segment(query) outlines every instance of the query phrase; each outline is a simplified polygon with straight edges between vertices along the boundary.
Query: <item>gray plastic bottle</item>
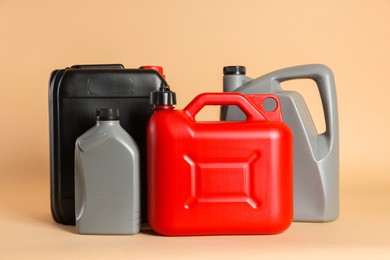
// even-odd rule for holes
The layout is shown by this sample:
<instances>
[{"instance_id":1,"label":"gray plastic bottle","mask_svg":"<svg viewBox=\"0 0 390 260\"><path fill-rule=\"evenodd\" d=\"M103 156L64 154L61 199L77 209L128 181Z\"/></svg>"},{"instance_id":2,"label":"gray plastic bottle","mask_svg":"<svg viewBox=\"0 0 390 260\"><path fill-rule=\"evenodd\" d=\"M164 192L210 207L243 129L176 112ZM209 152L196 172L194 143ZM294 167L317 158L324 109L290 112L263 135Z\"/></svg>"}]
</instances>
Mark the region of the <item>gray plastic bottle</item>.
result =
<instances>
[{"instance_id":1,"label":"gray plastic bottle","mask_svg":"<svg viewBox=\"0 0 390 260\"><path fill-rule=\"evenodd\" d=\"M75 151L75 201L76 229L79 234L134 234L139 232L141 219L140 204L140 178L139 153L138 148L135 142L125 130L120 126L118 109L97 109L97 120L96 125L87 131L76 140Z\"/></svg>"},{"instance_id":2,"label":"gray plastic bottle","mask_svg":"<svg viewBox=\"0 0 390 260\"><path fill-rule=\"evenodd\" d=\"M314 64L298 66L278 70L255 79L245 76L245 67L239 66L229 66L224 68L223 88L225 92L239 92L247 94L268 93L276 94L280 100L284 122L292 129L294 137L294 221L317 222L327 222L336 219L339 214L339 137L337 100L334 77L332 72L327 66ZM326 125L326 132L318 134L302 95L296 92L283 90L280 85L281 82L294 79L311 79L315 81L318 87L322 102ZM221 112L221 120L238 120L244 118L243 112L234 107L222 107Z\"/></svg>"}]
</instances>

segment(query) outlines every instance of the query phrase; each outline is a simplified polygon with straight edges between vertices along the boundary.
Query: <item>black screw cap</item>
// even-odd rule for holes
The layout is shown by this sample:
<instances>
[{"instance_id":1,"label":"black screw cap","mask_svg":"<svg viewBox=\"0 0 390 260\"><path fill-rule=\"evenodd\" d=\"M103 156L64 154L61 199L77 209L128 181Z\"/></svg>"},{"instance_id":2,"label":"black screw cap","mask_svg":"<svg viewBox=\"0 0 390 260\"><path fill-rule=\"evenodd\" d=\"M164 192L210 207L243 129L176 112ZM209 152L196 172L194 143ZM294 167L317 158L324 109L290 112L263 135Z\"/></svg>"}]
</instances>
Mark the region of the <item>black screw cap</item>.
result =
<instances>
[{"instance_id":1,"label":"black screw cap","mask_svg":"<svg viewBox=\"0 0 390 260\"><path fill-rule=\"evenodd\" d=\"M119 109L117 108L97 108L96 111L97 120L100 121L114 121L119 120Z\"/></svg>"},{"instance_id":2,"label":"black screw cap","mask_svg":"<svg viewBox=\"0 0 390 260\"><path fill-rule=\"evenodd\" d=\"M223 74L226 75L246 75L246 67L244 66L225 66L223 69Z\"/></svg>"},{"instance_id":3,"label":"black screw cap","mask_svg":"<svg viewBox=\"0 0 390 260\"><path fill-rule=\"evenodd\" d=\"M158 106L171 105L175 105L176 103L176 93L171 91L169 87L167 86L164 86L160 87L159 91L152 91L150 94L149 99L149 103L152 105Z\"/></svg>"}]
</instances>

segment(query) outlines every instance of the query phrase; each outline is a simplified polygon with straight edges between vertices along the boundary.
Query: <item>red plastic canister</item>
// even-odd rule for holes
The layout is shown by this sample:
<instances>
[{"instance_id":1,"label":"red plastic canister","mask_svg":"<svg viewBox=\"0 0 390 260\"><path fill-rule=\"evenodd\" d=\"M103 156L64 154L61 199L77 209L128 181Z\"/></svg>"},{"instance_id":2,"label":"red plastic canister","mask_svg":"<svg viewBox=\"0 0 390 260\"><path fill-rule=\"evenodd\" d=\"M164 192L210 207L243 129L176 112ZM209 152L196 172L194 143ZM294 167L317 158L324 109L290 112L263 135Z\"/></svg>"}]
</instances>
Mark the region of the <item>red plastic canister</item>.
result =
<instances>
[{"instance_id":1,"label":"red plastic canister","mask_svg":"<svg viewBox=\"0 0 390 260\"><path fill-rule=\"evenodd\" d=\"M170 104L155 106L155 110L147 125L147 156L148 218L150 226L158 233L164 235L204 235L227 234L270 234L282 232L290 226L293 216L292 169L292 134L289 128L283 123L278 98L273 95L244 95L237 93L206 93L198 96L182 110L175 110ZM196 115L205 105L237 105L246 115L246 121L227 121L199 122L194 119ZM266 99L273 99L276 104L275 110L268 112L261 106Z\"/></svg>"}]
</instances>

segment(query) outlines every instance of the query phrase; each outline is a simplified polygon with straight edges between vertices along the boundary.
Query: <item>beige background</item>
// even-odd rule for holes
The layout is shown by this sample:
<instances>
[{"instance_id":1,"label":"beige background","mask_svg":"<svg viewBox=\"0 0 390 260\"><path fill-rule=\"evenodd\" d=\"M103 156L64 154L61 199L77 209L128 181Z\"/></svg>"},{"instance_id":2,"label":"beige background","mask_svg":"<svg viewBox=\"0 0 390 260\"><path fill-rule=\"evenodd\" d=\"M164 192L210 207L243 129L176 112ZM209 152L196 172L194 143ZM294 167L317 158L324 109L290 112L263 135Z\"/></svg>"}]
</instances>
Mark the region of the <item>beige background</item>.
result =
<instances>
[{"instance_id":1,"label":"beige background","mask_svg":"<svg viewBox=\"0 0 390 260\"><path fill-rule=\"evenodd\" d=\"M103 258L111 257L166 258L187 257L234 258L243 256L256 259L264 256L317 257L323 258L353 256L357 258L390 257L390 173L389 159L390 149L388 104L390 99L389 75L390 71L390 0L360 1L353 0L241 1L233 0L147 1L51 1L47 0L23 1L0 0L0 86L1 90L0 165L0 256L37 258L97 256ZM82 236L74 234L74 229L57 225L51 220L49 202L48 81L51 70L81 63L121 63L130 68L151 64L162 65L172 88L178 95L178 108L182 108L197 94L208 91L222 91L222 67L226 65L245 65L249 76L256 77L276 69L300 64L321 63L328 65L335 74L339 106L341 166L341 215L337 221L325 224L294 223L287 232L274 236L231 236L174 238L158 237L147 232L134 236ZM323 121L315 87L311 82L300 81L284 87L303 90L319 129L323 129ZM206 119L217 117L217 109L204 114Z\"/></svg>"}]
</instances>

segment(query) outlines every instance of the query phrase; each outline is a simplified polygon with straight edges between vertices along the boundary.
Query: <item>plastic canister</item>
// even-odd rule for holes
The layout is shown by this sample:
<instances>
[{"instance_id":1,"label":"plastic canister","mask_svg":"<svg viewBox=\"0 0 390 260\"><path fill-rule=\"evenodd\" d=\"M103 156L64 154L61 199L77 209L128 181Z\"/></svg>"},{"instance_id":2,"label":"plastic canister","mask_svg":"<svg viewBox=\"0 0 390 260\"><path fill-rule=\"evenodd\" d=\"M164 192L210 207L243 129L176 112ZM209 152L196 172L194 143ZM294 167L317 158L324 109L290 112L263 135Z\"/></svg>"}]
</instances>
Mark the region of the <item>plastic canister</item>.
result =
<instances>
[{"instance_id":1,"label":"plastic canister","mask_svg":"<svg viewBox=\"0 0 390 260\"><path fill-rule=\"evenodd\" d=\"M224 68L223 88L225 92L238 92L246 94L258 94L271 93L276 95L280 100L284 120L293 132L294 138L294 221L321 222L331 221L337 218L339 214L339 132L337 98L334 77L332 71L324 65L316 64L291 67L275 71L255 79L247 78L245 66L229 66ZM308 109L303 98L298 92L282 90L280 83L286 81L296 79L311 79L315 81L318 87L322 102L326 126L325 133L318 134L315 127ZM243 118L242 113L233 107L222 107L221 112L221 120L237 120Z\"/></svg>"},{"instance_id":2,"label":"plastic canister","mask_svg":"<svg viewBox=\"0 0 390 260\"><path fill-rule=\"evenodd\" d=\"M292 185L292 132L282 121L278 98L273 95L256 95L250 98L238 93L205 93L198 96L182 110L173 109L172 95L169 91L151 92L151 101L154 106L154 112L148 122L147 129L147 150L148 221L153 230L162 235L205 235L228 234L270 234L282 232L290 226L293 214ZM209 122L200 122L195 119L196 114L206 105L237 105L247 116L246 120L234 122L213 121ZM273 99L277 105L274 111L267 112L260 106L265 99Z\"/></svg>"},{"instance_id":3,"label":"plastic canister","mask_svg":"<svg viewBox=\"0 0 390 260\"><path fill-rule=\"evenodd\" d=\"M140 161L138 148L135 142L127 132L119 125L119 109L97 109L97 124L77 139L75 147L75 197L76 229L79 234L133 234L139 232L141 219L140 202Z\"/></svg>"},{"instance_id":4,"label":"plastic canister","mask_svg":"<svg viewBox=\"0 0 390 260\"><path fill-rule=\"evenodd\" d=\"M74 176L74 148L76 139L94 125L96 119L95 114L96 108L105 107L115 107L120 109L121 115L120 124L131 136L136 142L140 152L141 194L142 222L147 223L146 214L146 124L152 113L148 101L150 92L158 90L161 86L168 85L167 81L163 78L163 68L158 66L145 66L141 68L126 68L120 64L91 64L87 65L75 65L69 68L56 70L52 72L49 83L49 115L50 137L50 192L51 210L53 218L58 223L68 225L75 225Z\"/></svg>"}]
</instances>

